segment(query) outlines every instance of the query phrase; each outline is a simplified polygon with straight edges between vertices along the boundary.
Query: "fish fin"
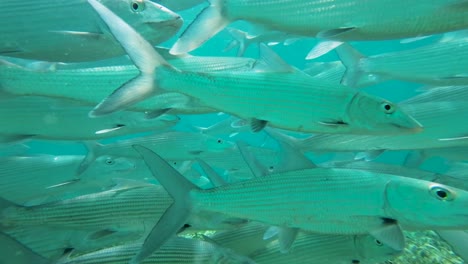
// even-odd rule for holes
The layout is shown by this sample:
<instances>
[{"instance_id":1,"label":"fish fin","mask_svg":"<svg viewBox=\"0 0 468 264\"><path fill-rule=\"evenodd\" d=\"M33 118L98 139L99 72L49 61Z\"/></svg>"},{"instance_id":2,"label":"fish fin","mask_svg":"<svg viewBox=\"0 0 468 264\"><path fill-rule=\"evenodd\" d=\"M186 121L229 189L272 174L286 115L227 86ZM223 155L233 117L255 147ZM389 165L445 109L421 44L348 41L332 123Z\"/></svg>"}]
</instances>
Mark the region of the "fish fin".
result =
<instances>
[{"instance_id":1,"label":"fish fin","mask_svg":"<svg viewBox=\"0 0 468 264\"><path fill-rule=\"evenodd\" d=\"M335 49L340 59L343 63L346 68L344 75L340 83L347 86L355 87L359 86L359 82L363 74L363 70L360 66L360 61L365 57L361 54L350 45L346 43L344 43Z\"/></svg>"},{"instance_id":2,"label":"fish fin","mask_svg":"<svg viewBox=\"0 0 468 264\"><path fill-rule=\"evenodd\" d=\"M260 58L256 62L253 68L256 71L281 72L292 72L297 71L293 67L286 62L268 46L262 43L258 45L259 47Z\"/></svg>"},{"instance_id":3,"label":"fish fin","mask_svg":"<svg viewBox=\"0 0 468 264\"><path fill-rule=\"evenodd\" d=\"M116 230L108 229L104 229L94 232L87 236L88 239L91 240L97 240L102 238L116 233L117 232Z\"/></svg>"},{"instance_id":4,"label":"fish fin","mask_svg":"<svg viewBox=\"0 0 468 264\"><path fill-rule=\"evenodd\" d=\"M280 251L282 253L288 253L297 236L299 229L297 228L293 228L281 227L279 228L278 239Z\"/></svg>"},{"instance_id":5,"label":"fish fin","mask_svg":"<svg viewBox=\"0 0 468 264\"><path fill-rule=\"evenodd\" d=\"M287 39L283 42L284 47L285 46L288 46L300 40L300 38L289 38Z\"/></svg>"},{"instance_id":6,"label":"fish fin","mask_svg":"<svg viewBox=\"0 0 468 264\"><path fill-rule=\"evenodd\" d=\"M427 156L424 150L414 150L412 151L411 151L407 154L403 163L403 166L410 168L419 168L423 162L427 159Z\"/></svg>"},{"instance_id":7,"label":"fish fin","mask_svg":"<svg viewBox=\"0 0 468 264\"><path fill-rule=\"evenodd\" d=\"M219 0L210 0L210 5L202 10L195 19L185 30L170 50L170 54L179 54L191 51L199 47L229 24L230 22L227 18L223 16L223 1Z\"/></svg>"},{"instance_id":8,"label":"fish fin","mask_svg":"<svg viewBox=\"0 0 468 264\"><path fill-rule=\"evenodd\" d=\"M239 57L243 56L248 45L249 45L248 36L246 32L233 28L227 28L227 30L231 36L232 36L233 40L229 45L230 49L234 48L234 47L238 46L237 56ZM231 45L231 43L235 43L235 46Z\"/></svg>"},{"instance_id":9,"label":"fish fin","mask_svg":"<svg viewBox=\"0 0 468 264\"><path fill-rule=\"evenodd\" d=\"M48 259L35 252L30 248L23 244L19 241L12 237L7 234L0 232L0 244L2 245L0 249L0 254L2 257L1 263L4 264L32 263L37 264L50 264L55 262Z\"/></svg>"},{"instance_id":10,"label":"fish fin","mask_svg":"<svg viewBox=\"0 0 468 264\"><path fill-rule=\"evenodd\" d=\"M196 160L209 179L213 185L213 186L217 187L225 185L227 183L214 169L201 159L197 158Z\"/></svg>"},{"instance_id":11,"label":"fish fin","mask_svg":"<svg viewBox=\"0 0 468 264\"><path fill-rule=\"evenodd\" d=\"M100 154L100 149L101 149L103 145L97 142L87 141L82 141L83 144L87 150L87 154L86 155L80 164L76 172L77 177L78 176L84 173Z\"/></svg>"},{"instance_id":12,"label":"fish fin","mask_svg":"<svg viewBox=\"0 0 468 264\"><path fill-rule=\"evenodd\" d=\"M278 236L279 232L280 232L280 228L277 226L270 226L265 232L263 235L263 240L267 240L271 239L276 236Z\"/></svg>"},{"instance_id":13,"label":"fish fin","mask_svg":"<svg viewBox=\"0 0 468 264\"><path fill-rule=\"evenodd\" d=\"M383 227L373 231L369 232L372 236L387 246L391 247L391 248L396 250L401 251L404 249L405 245L405 237L401 229L396 222L392 222L394 223L383 224L385 225Z\"/></svg>"},{"instance_id":14,"label":"fish fin","mask_svg":"<svg viewBox=\"0 0 468 264\"><path fill-rule=\"evenodd\" d=\"M302 153L297 147L299 144L297 139L286 135L279 132L273 129L267 129L266 132L269 136L276 140L279 145L280 149L280 164L277 165L278 169L274 172L283 172L295 170L307 169L316 168L317 166Z\"/></svg>"},{"instance_id":15,"label":"fish fin","mask_svg":"<svg viewBox=\"0 0 468 264\"><path fill-rule=\"evenodd\" d=\"M164 66L171 67L155 50L150 43L146 41L143 37L124 21L102 4L95 0L88 0L88 1L106 24L114 37L118 40L121 45L135 65L140 71L140 75L124 84L101 102L88 114L92 117L108 114L125 108L135 103L143 100L154 94L156 90L154 79L154 73L156 67Z\"/></svg>"},{"instance_id":16,"label":"fish fin","mask_svg":"<svg viewBox=\"0 0 468 264\"><path fill-rule=\"evenodd\" d=\"M252 118L250 123L251 127L251 130L254 132L258 132L262 130L267 125L268 121L264 120L260 120L255 118Z\"/></svg>"},{"instance_id":17,"label":"fish fin","mask_svg":"<svg viewBox=\"0 0 468 264\"><path fill-rule=\"evenodd\" d=\"M463 230L439 230L435 232L443 239L443 240L449 244L453 251L455 253L460 257L467 263L468 263L468 232Z\"/></svg>"},{"instance_id":18,"label":"fish fin","mask_svg":"<svg viewBox=\"0 0 468 264\"><path fill-rule=\"evenodd\" d=\"M117 124L112 127L110 128L103 129L96 131L95 132L96 135L105 134L110 133L116 131L125 127L125 125L123 124Z\"/></svg>"},{"instance_id":19,"label":"fish fin","mask_svg":"<svg viewBox=\"0 0 468 264\"><path fill-rule=\"evenodd\" d=\"M141 262L159 248L169 239L176 234L181 227L187 222L191 213L191 206L189 196L190 191L195 190L199 190L199 188L186 179L161 157L152 151L140 145L134 145L133 148L140 154L153 175L166 190L174 200L173 204L168 208L151 231L145 240L143 245L139 252L132 259L130 263L135 264Z\"/></svg>"},{"instance_id":20,"label":"fish fin","mask_svg":"<svg viewBox=\"0 0 468 264\"><path fill-rule=\"evenodd\" d=\"M306 60L309 60L314 59L320 57L324 55L343 44L343 42L331 40L326 40L328 41L319 41L319 42L315 47L310 50L306 57Z\"/></svg>"},{"instance_id":21,"label":"fish fin","mask_svg":"<svg viewBox=\"0 0 468 264\"><path fill-rule=\"evenodd\" d=\"M105 35L101 32L90 32L72 31L62 30L54 31L56 30L52 30L48 32L55 33L77 37L86 39L97 40L103 38Z\"/></svg>"},{"instance_id":22,"label":"fish fin","mask_svg":"<svg viewBox=\"0 0 468 264\"><path fill-rule=\"evenodd\" d=\"M326 30L319 32L316 36L317 38L328 39L338 39L344 34L353 31L357 29L356 27L347 27L345 28L338 28L334 29Z\"/></svg>"},{"instance_id":23,"label":"fish fin","mask_svg":"<svg viewBox=\"0 0 468 264\"><path fill-rule=\"evenodd\" d=\"M162 108L164 109L159 109L152 111L148 112L145 114L145 118L149 119L153 119L158 118L163 115L169 112L173 108Z\"/></svg>"},{"instance_id":24,"label":"fish fin","mask_svg":"<svg viewBox=\"0 0 468 264\"><path fill-rule=\"evenodd\" d=\"M248 149L248 144L242 141L236 141L237 145L241 155L243 159L246 163L254 176L257 177L262 177L269 174L268 168L267 168L260 163Z\"/></svg>"},{"instance_id":25,"label":"fish fin","mask_svg":"<svg viewBox=\"0 0 468 264\"><path fill-rule=\"evenodd\" d=\"M371 161L379 157L385 150L383 149L381 150L372 150L363 152L359 152L355 155L354 160L358 160Z\"/></svg>"}]
</instances>

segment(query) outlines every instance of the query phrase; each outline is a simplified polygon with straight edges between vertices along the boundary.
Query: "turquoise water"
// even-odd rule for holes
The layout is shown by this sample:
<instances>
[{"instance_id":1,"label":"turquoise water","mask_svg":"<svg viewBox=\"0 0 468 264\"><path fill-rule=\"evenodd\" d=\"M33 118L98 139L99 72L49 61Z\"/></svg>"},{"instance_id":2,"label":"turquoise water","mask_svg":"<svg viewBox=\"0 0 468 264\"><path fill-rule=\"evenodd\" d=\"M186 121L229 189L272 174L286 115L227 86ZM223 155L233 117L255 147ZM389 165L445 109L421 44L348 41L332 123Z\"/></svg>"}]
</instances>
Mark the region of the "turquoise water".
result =
<instances>
[{"instance_id":1,"label":"turquoise water","mask_svg":"<svg viewBox=\"0 0 468 264\"><path fill-rule=\"evenodd\" d=\"M448 87L437 95L432 95L433 85L409 81L395 77L372 85L352 89L383 98L402 107L406 112L424 120L422 136L370 135L371 140L356 141L354 148L349 142L365 133L338 134L320 141L303 141L315 137L320 140L320 134L275 129L267 123L265 130L253 133L250 122L224 112L222 107L201 113L177 112L177 106L169 105L167 111L157 117L144 117L151 111L134 108L125 109L120 120L117 114L101 117L102 125L89 123L84 119L82 126L68 123L74 110L84 108L79 114L83 117L101 101L91 95L106 76L97 70L88 73L96 79L89 81L83 74L83 93L91 93L77 98L72 97L81 87L54 77L72 69L82 74L93 67L108 66L109 62L99 61L82 64L40 63L19 60L4 51L0 68L0 86L5 92L3 98L12 102L12 108L0 107L0 118L4 118L0 151L0 264L52 263L128 263L142 248L147 249L144 240L157 241L162 245L142 263L394 263L466 263L466 224L456 223L444 228L436 224L464 216L468 201L466 178L466 128L464 123L466 94L460 85ZM340 170L340 166L348 166L355 177L362 177L369 171L375 182L384 176L389 182L417 178L410 195L401 191L402 201L388 201L388 190L380 185L365 186L357 181L350 182L349 188L356 188L356 197L385 197L378 204L405 204L404 199L420 199L421 206L415 206L414 210L421 210L421 217L407 220L413 212L402 210L389 216L386 209L375 209L380 213L357 212L355 225L370 225L379 220L382 227L391 225L403 230L404 246L399 249L391 246L402 234L381 234L373 229L369 231L331 232L301 221L298 211L308 208L308 203L331 203L333 207L326 208L320 221L340 224L342 219L329 219L350 208L368 210L366 206L375 202L349 196L350 206L337 206L345 203L329 202L344 192L343 181L335 181L342 185L323 187L323 201L312 199L314 192L300 192L301 184L295 185L286 180L279 185L270 179L302 169L312 175L316 166ZM300 70L308 67L309 63L339 61L340 57L334 50L314 60L305 60L305 55L320 42L313 38L301 38L289 45L280 44L269 47L288 64ZM445 34L436 34L425 39L404 43L399 40L349 42L355 49L367 56L423 48L438 42ZM222 51L233 39L225 29L189 54L202 57L236 57L237 50ZM185 21L178 33L157 46L171 48L185 29L207 5L203 4L178 13ZM153 235L148 234L174 200L186 205L176 216L185 217L182 226L174 215ZM181 176L202 189L214 189L206 193L221 193L213 200L196 200L197 194L182 196L178 194L188 190ZM236 196L223 196L225 192L244 183L263 182L266 188L257 187ZM266 30L238 20L228 26L248 32L262 32ZM433 187L438 185L452 197L437 197L444 205L433 202ZM467 48L454 51L453 63L463 65ZM259 58L258 44L252 44L246 50L244 58ZM111 92L120 85L115 74L102 89ZM89 128L92 133L76 139L62 135ZM280 211L292 207L282 215L264 217L255 210ZM141 145L160 155L161 159L134 149L134 145ZM280 145L274 131L293 138L285 145ZM166 117L172 121L152 127L142 124ZM41 83L52 82L49 93L34 88L35 83L42 88ZM43 103L34 108L26 102L32 96ZM434 62L433 67L450 68L450 61ZM457 72L450 80L464 80L467 72ZM217 201L225 202L228 209L211 209ZM458 231L451 237L440 232L443 228ZM15 111L15 107L37 113L33 116ZM128 59L118 59L117 65L133 65ZM324 179L333 181L337 176L326 171ZM281 232L286 232L286 250L282 247ZM343 89L338 80L322 80ZM204 98L194 98L195 106L203 105ZM162 230L172 234L161 242ZM413 97L422 98L422 102L410 103ZM59 137L51 129L65 132ZM429 218L439 212L442 219ZM418 63L415 58L401 63ZM278 207L271 210L267 200ZM303 204L295 205L298 196ZM138 70L131 68L134 78ZM353 207L353 202L365 205ZM166 161L173 169L164 167ZM109 74L120 72L114 68ZM346 196L341 201L349 202Z\"/></svg>"}]
</instances>

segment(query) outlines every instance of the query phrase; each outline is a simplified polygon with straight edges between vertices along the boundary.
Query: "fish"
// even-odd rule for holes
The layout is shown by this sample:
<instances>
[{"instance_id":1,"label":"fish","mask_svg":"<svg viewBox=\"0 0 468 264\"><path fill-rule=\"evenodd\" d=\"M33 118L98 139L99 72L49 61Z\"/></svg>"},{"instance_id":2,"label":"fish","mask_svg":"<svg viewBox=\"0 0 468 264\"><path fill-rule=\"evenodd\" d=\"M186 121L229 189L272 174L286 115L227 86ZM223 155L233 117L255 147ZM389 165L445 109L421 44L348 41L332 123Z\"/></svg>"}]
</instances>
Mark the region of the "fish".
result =
<instances>
[{"instance_id":1,"label":"fish","mask_svg":"<svg viewBox=\"0 0 468 264\"><path fill-rule=\"evenodd\" d=\"M464 85L460 87L451 87L451 89L437 89L422 93L399 104L402 109L421 123L424 127L424 131L418 134L396 135L389 136L385 135L378 136L366 135L337 135L327 134L313 135L302 139L294 140L294 137L290 137L296 147L304 151L327 152L356 151L379 152L386 150L423 150L427 149L435 153L439 150L454 148L466 147L468 141L463 139L455 140L443 140L446 139L462 137L468 134L468 127L466 126L465 117L463 113L467 110L465 101L468 91Z\"/></svg>"},{"instance_id":2,"label":"fish","mask_svg":"<svg viewBox=\"0 0 468 264\"><path fill-rule=\"evenodd\" d=\"M270 29L298 35L314 37L329 40L349 41L382 40L404 38L447 32L466 28L468 24L466 17L468 4L465 0L451 0L428 5L424 0L414 1L410 6L404 1L383 0L367 2L364 7L360 1L340 0L327 1L315 0L310 1L298 0L269 1L259 0L210 0L210 5L199 13L197 17L182 34L171 49L171 53L176 54L188 52L197 48L232 22L239 20L247 21Z\"/></svg>"},{"instance_id":3,"label":"fish","mask_svg":"<svg viewBox=\"0 0 468 264\"><path fill-rule=\"evenodd\" d=\"M228 51L236 47L238 48L237 52L237 56L243 56L246 50L249 46L253 44L266 43L269 45L275 45L284 41L284 45L289 45L296 41L298 38L297 36L289 35L282 32L272 31L268 32L263 32L259 34L255 35L250 34L241 30L234 28L227 28L228 33L232 36L233 40L229 43L223 51Z\"/></svg>"},{"instance_id":4,"label":"fish","mask_svg":"<svg viewBox=\"0 0 468 264\"><path fill-rule=\"evenodd\" d=\"M202 3L206 2L206 0L180 0L176 1L170 0L152 0L152 2L154 2L163 6L175 12L184 10L189 9L198 5Z\"/></svg>"},{"instance_id":5,"label":"fish","mask_svg":"<svg viewBox=\"0 0 468 264\"><path fill-rule=\"evenodd\" d=\"M96 105L117 87L129 81L138 75L139 71L128 59L120 58L110 60L95 62L70 63L63 65L47 66L45 71L30 67L31 61L18 61L0 60L0 98L10 98L14 95L21 96L39 96L73 100L85 105L91 104ZM204 72L209 71L231 71L236 70L243 71L250 70L256 63L256 59L246 58L214 57L204 57L187 55L179 56L169 55L167 49L158 48L159 54L166 54L166 58L175 66L183 70ZM176 93L167 93L142 102L128 110L152 113L153 117L157 113L156 109L172 109L170 114L195 114L217 112L212 109L200 105L183 95Z\"/></svg>"},{"instance_id":6,"label":"fish","mask_svg":"<svg viewBox=\"0 0 468 264\"><path fill-rule=\"evenodd\" d=\"M100 118L89 118L88 113L93 107L89 105L83 105L73 100L34 96L13 96L13 98L2 100L0 107L0 138L4 142L14 142L21 139L70 140L74 141L81 140L95 140L142 132L161 130L174 126L179 120L178 116L170 115L162 115L157 118L148 119L144 113L138 112L125 111ZM10 119L13 115L16 119Z\"/></svg>"},{"instance_id":7,"label":"fish","mask_svg":"<svg viewBox=\"0 0 468 264\"><path fill-rule=\"evenodd\" d=\"M383 99L358 91L316 80L288 65L264 45L262 58L267 64L281 70L264 72L209 72L199 73L179 70L174 68L158 54L148 42L121 19L104 6L94 1L89 1L107 24L114 35L121 43L140 70L140 75L123 85L102 101L90 112L91 116L105 115L125 108L154 95L160 91L178 92L197 99L201 104L251 121L252 130L258 132L267 125L275 127L302 132L357 133L385 134L400 133L417 133L423 129L420 123L399 109L397 105ZM284 96L286 90L288 97Z\"/></svg>"},{"instance_id":8,"label":"fish","mask_svg":"<svg viewBox=\"0 0 468 264\"><path fill-rule=\"evenodd\" d=\"M208 241L204 241L199 239L193 238L174 237L161 247L159 251L155 252L143 262L148 264L155 263L162 263L167 264L174 263L204 263L209 264L214 263L251 264L256 263L247 257L237 254L226 248L221 247ZM127 264L133 255L138 251L141 246L141 242L127 244L110 247L80 255L63 258L57 261L56 264L95 264L104 263Z\"/></svg>"},{"instance_id":9,"label":"fish","mask_svg":"<svg viewBox=\"0 0 468 264\"><path fill-rule=\"evenodd\" d=\"M234 217L250 219L286 228L299 228L306 231L330 234L369 234L395 249L400 250L404 248L404 239L401 228L416 229L450 229L467 227L468 215L465 210L468 203L468 192L436 183L380 173L372 173L360 170L344 169L326 169L322 168L302 169L273 174L208 190L202 190L194 186L155 153L145 147L137 145L133 147L140 153L153 174L173 198L174 202L168 209L153 228L139 253L132 259L131 263L139 263L156 250L181 227L192 212L201 210L228 214Z\"/></svg>"},{"instance_id":10,"label":"fish","mask_svg":"<svg viewBox=\"0 0 468 264\"><path fill-rule=\"evenodd\" d=\"M112 178L127 178L139 180L146 176L150 176L144 165L128 159L108 156L99 157L86 172L77 177L75 173L84 157L81 155L61 155L37 154L28 156L9 156L0 158L0 192L2 197L15 203L29 206L56 201L61 199L66 193L71 192L75 194L83 194L101 191L107 186L116 185ZM137 178L134 176L141 176L142 178Z\"/></svg>"},{"instance_id":11,"label":"fish","mask_svg":"<svg viewBox=\"0 0 468 264\"><path fill-rule=\"evenodd\" d=\"M267 226L253 222L247 225L243 226L236 230L218 232L213 235L212 239L224 247L230 248L239 254L251 257L257 263L298 263L304 262L323 263L352 263L353 259L357 263L375 263L396 257L402 252L391 248L385 245L371 236L365 235L332 235L316 234L305 232L300 232L291 251L287 254L281 254L277 240L272 238L268 239L262 239L267 230Z\"/></svg>"},{"instance_id":12,"label":"fish","mask_svg":"<svg viewBox=\"0 0 468 264\"><path fill-rule=\"evenodd\" d=\"M434 86L468 85L468 75L466 72L468 57L468 31L465 30L460 32L450 34L435 43L412 49L380 54L367 57L363 55L347 43L339 46L336 50L340 58L346 66L346 71L341 81L342 84L353 87L363 87L367 85L366 79L373 79L375 83L393 79L424 84Z\"/></svg>"},{"instance_id":13,"label":"fish","mask_svg":"<svg viewBox=\"0 0 468 264\"><path fill-rule=\"evenodd\" d=\"M0 55L5 56L37 60L60 62L73 62L97 60L124 55L124 51L111 35L86 2L81 0L74 0L63 2L52 2L45 0L24 2L20 6L16 0L8 0L0 2L0 9L10 11L3 13L0 17L1 35L9 35L8 39L4 38L0 41ZM176 33L184 22L179 15L162 6L147 0L101 0L99 1L124 18L131 24L154 45L158 44L168 39Z\"/></svg>"},{"instance_id":14,"label":"fish","mask_svg":"<svg viewBox=\"0 0 468 264\"><path fill-rule=\"evenodd\" d=\"M215 137L200 133L196 133L173 131L157 133L141 137L118 140L107 144L102 144L95 142L85 142L88 152L86 156L83 160L78 170L78 174L82 173L99 157L109 155L115 157L122 157L137 158L141 156L131 147L136 144L142 144L149 148L161 151L165 158L174 161L194 160L197 157L202 157L206 154L213 153L220 155L227 154L231 148L235 148L235 144L220 137Z\"/></svg>"}]
</instances>

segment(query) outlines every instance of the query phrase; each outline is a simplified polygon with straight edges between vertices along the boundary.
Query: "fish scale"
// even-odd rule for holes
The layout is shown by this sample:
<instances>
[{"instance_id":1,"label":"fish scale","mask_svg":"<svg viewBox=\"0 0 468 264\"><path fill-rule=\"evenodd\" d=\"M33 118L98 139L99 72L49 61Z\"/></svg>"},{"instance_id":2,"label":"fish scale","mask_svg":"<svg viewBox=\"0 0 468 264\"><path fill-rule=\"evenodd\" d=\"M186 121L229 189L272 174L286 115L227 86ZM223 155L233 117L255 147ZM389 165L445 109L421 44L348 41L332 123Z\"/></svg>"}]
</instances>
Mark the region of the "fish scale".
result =
<instances>
[{"instance_id":1,"label":"fish scale","mask_svg":"<svg viewBox=\"0 0 468 264\"><path fill-rule=\"evenodd\" d=\"M382 223L381 217L392 217L385 214L383 194L386 182L392 179L382 175L378 175L350 170L339 170L316 169L312 170L295 171L278 174L273 177L268 176L217 188L204 192L194 192L191 196L194 201L196 209L227 213L234 216L260 220L270 224L281 224L292 227L299 227L305 230L320 232L343 233L365 233L370 230L368 223L362 223L367 219L376 226ZM342 226L326 225L322 221L343 221ZM290 192L285 190L294 190Z\"/></svg>"},{"instance_id":2,"label":"fish scale","mask_svg":"<svg viewBox=\"0 0 468 264\"><path fill-rule=\"evenodd\" d=\"M139 227L147 221L153 221L163 214L166 209L170 204L172 200L160 185L148 186L134 187L127 189L115 189L95 194L86 195L58 202L30 207L20 207L8 208L4 210L2 222L20 226L30 225L34 226L39 225L43 226L77 228L79 229L116 228L131 228L135 226Z\"/></svg>"}]
</instances>

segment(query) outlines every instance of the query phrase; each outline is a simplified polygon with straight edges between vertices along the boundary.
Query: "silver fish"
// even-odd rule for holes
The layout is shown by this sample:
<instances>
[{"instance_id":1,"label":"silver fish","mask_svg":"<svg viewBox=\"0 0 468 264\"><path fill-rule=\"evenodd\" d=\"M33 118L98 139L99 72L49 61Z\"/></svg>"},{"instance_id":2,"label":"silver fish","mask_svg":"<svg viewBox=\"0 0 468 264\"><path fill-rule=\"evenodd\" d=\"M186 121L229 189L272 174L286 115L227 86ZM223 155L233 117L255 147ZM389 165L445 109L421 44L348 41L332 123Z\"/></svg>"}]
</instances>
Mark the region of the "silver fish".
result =
<instances>
[{"instance_id":1,"label":"silver fish","mask_svg":"<svg viewBox=\"0 0 468 264\"><path fill-rule=\"evenodd\" d=\"M391 248L385 245L371 236L363 235L329 235L300 232L296 239L292 249L288 254L281 253L277 241L273 239L263 239L264 235L267 230L267 226L254 222L235 230L218 232L211 238L224 247L230 248L240 254L248 256L253 259L256 263L295 263L309 262L316 263L352 263L353 259L356 263L374 263L393 258L402 252Z\"/></svg>"},{"instance_id":2,"label":"silver fish","mask_svg":"<svg viewBox=\"0 0 468 264\"><path fill-rule=\"evenodd\" d=\"M392 175L347 169L326 169L320 168L296 170L266 176L209 190L201 190L194 186L174 170L158 155L141 146L135 146L154 175L174 199L174 202L161 218L151 232L140 252L133 259L133 263L139 263L160 246L183 225L193 211L202 210L228 214L235 217L251 219L274 225L290 228L298 228L308 231L335 234L370 234L394 249L401 250L405 241L399 226L415 229L443 229L464 228L468 226L466 208L468 204L468 192L458 189L430 182Z\"/></svg>"},{"instance_id":3,"label":"silver fish","mask_svg":"<svg viewBox=\"0 0 468 264\"><path fill-rule=\"evenodd\" d=\"M103 187L114 185L116 183L111 178L131 178L131 175L145 177L142 173L147 171L143 163L138 168L133 161L127 159L107 156L103 156L97 159L95 163L89 167L87 171L78 177L74 174L85 156L79 155L36 155L34 156L13 156L0 158L0 192L4 198L19 204L34 205L55 201L61 198L65 193L69 192L82 194L101 191ZM98 182L98 184L93 184L93 182Z\"/></svg>"},{"instance_id":4,"label":"silver fish","mask_svg":"<svg viewBox=\"0 0 468 264\"><path fill-rule=\"evenodd\" d=\"M93 107L84 105L72 100L41 97L35 96L21 96L5 100L0 104L0 138L4 142L30 138L38 139L59 140L94 140L141 132L151 131L168 128L174 125L179 121L179 117L168 115L163 115L157 118L148 119L144 113L127 111L111 115L101 118L89 118L88 113Z\"/></svg>"},{"instance_id":5,"label":"silver fish","mask_svg":"<svg viewBox=\"0 0 468 264\"><path fill-rule=\"evenodd\" d=\"M355 40L378 40L411 37L451 31L466 28L468 24L466 17L468 4L463 0L452 0L428 4L423 0L414 1L409 6L406 1L383 0L366 2L363 6L360 1L340 0L284 0L280 1L274 0L210 0L211 5L203 10L184 32L171 49L171 53L175 54L184 53L197 48L233 21L243 20L264 26L273 30L283 31L292 34L344 41Z\"/></svg>"},{"instance_id":6,"label":"silver fish","mask_svg":"<svg viewBox=\"0 0 468 264\"><path fill-rule=\"evenodd\" d=\"M274 65L282 70L263 72L213 72L201 73L177 70L161 57L148 42L121 19L98 2L89 1L110 28L113 34L121 43L140 70L140 75L123 85L100 103L89 115L94 116L104 115L130 106L149 97L162 90L182 93L197 99L203 105L247 119L251 119L253 131L261 131L267 124L281 128L305 132L392 134L421 132L422 128L418 122L403 112L394 104L383 99L315 79L289 66L270 50L263 48L263 58L269 62L270 68Z\"/></svg>"},{"instance_id":7,"label":"silver fish","mask_svg":"<svg viewBox=\"0 0 468 264\"><path fill-rule=\"evenodd\" d=\"M0 249L0 253L2 257L1 264L28 264L32 263L39 264L48 264L51 262L46 259L38 254L34 252L29 248L20 243L15 239L8 235L4 233L0 232L0 242L2 246Z\"/></svg>"},{"instance_id":8,"label":"silver fish","mask_svg":"<svg viewBox=\"0 0 468 264\"><path fill-rule=\"evenodd\" d=\"M161 216L172 201L170 197L161 186L146 183L136 182L129 185L125 182L105 191L78 196L73 198L32 206L23 206L17 205L3 199L1 208L2 214L0 221L3 227L9 228L31 226L47 226L55 228L69 228L94 231L105 229L118 231L123 230L130 230L142 234L144 233L145 226L150 224Z\"/></svg>"},{"instance_id":9,"label":"silver fish","mask_svg":"<svg viewBox=\"0 0 468 264\"><path fill-rule=\"evenodd\" d=\"M367 79L373 79L374 83L384 81L390 79L394 79L436 86L453 85L468 85L468 74L466 70L468 66L468 30L456 33L451 33L435 43L413 49L380 54L366 57L357 51L348 44L343 44L336 49L341 59L346 66L347 70L342 80L343 84L354 87L360 87L368 85Z\"/></svg>"},{"instance_id":10,"label":"silver fish","mask_svg":"<svg viewBox=\"0 0 468 264\"><path fill-rule=\"evenodd\" d=\"M397 150L432 149L435 153L438 148L466 147L468 140L464 140L464 136L468 135L468 128L464 114L468 109L465 101L468 95L468 89L465 87L451 87L451 89L443 89L436 92L431 90L426 93L421 94L400 104L404 111L412 116L424 125L424 131L417 134L413 134L388 136L384 135L380 136L364 135L333 135L329 134L315 135L304 139L298 140L293 144L304 151L364 151Z\"/></svg>"},{"instance_id":11,"label":"silver fish","mask_svg":"<svg viewBox=\"0 0 468 264\"><path fill-rule=\"evenodd\" d=\"M214 154L224 156L224 154L228 154L230 149L235 148L234 143L223 139L219 137L213 137L205 134L197 133L172 131L140 137L119 140L106 144L94 143L90 142L86 143L88 151L87 155L81 164L79 170L79 174L85 171L94 161L98 157L109 155L115 157L125 157L136 158L140 155L131 147L136 144L141 144L151 149L160 150L163 156L167 159L174 161L178 161L191 160L197 157L203 157L207 154L213 153Z\"/></svg>"},{"instance_id":12,"label":"silver fish","mask_svg":"<svg viewBox=\"0 0 468 264\"><path fill-rule=\"evenodd\" d=\"M27 1L20 4L15 0L5 0L0 3L0 10L10 10L0 15L0 22L1 34L10 37L0 40L0 55L38 60L68 62L98 60L123 55L124 51L109 33L89 6L85 0L55 1L40 0L36 1ZM165 41L177 32L183 22L180 16L158 4L145 0L100 0L100 2L126 19L131 24L154 45Z\"/></svg>"},{"instance_id":13,"label":"silver fish","mask_svg":"<svg viewBox=\"0 0 468 264\"><path fill-rule=\"evenodd\" d=\"M227 30L233 39L223 51L228 51L234 48L238 48L237 52L237 56L243 56L246 50L250 45L255 44L266 43L269 45L275 45L284 41L284 45L289 45L298 39L298 37L282 32L273 31L269 32L263 32L259 34L255 35L250 34L241 30L234 28L227 28Z\"/></svg>"},{"instance_id":14,"label":"silver fish","mask_svg":"<svg viewBox=\"0 0 468 264\"><path fill-rule=\"evenodd\" d=\"M159 251L155 252L142 263L150 264L155 263L167 264L192 263L203 263L210 264L215 263L238 264L254 264L255 262L248 258L237 254L226 248L213 244L208 241L180 237L176 237L169 240ZM131 243L123 245L111 247L81 255L64 258L56 262L56 264L102 264L106 263L121 264L127 264L131 258L141 248L141 243Z\"/></svg>"},{"instance_id":15,"label":"silver fish","mask_svg":"<svg viewBox=\"0 0 468 264\"><path fill-rule=\"evenodd\" d=\"M127 59L120 58L115 60L48 66L46 70L38 70L30 66L31 62L13 63L3 60L0 64L0 90L5 93L1 96L8 98L8 94L19 95L33 95L74 100L84 104L97 104L115 89L134 78L140 71ZM183 70L204 72L209 71L232 71L237 70L242 71L251 70L256 60L249 58L209 57L189 56L175 56L167 54L167 50L159 48L158 51L162 54L175 66ZM177 109L171 113L199 113L214 112L214 110L200 105L183 95L176 93L166 93L135 105L130 110L145 112L152 112L156 109Z\"/></svg>"}]
</instances>

